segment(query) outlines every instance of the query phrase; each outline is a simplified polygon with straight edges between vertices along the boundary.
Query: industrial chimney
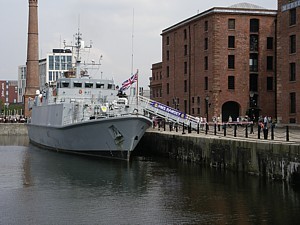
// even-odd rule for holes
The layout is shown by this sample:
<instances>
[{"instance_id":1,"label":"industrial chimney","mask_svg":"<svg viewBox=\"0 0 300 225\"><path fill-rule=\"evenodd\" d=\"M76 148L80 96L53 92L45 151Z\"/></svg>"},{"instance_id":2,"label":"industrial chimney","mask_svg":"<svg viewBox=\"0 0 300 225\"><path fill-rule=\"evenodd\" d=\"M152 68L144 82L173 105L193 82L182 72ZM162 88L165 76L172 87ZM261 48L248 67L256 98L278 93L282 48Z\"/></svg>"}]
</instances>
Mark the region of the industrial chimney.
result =
<instances>
[{"instance_id":1,"label":"industrial chimney","mask_svg":"<svg viewBox=\"0 0 300 225\"><path fill-rule=\"evenodd\" d=\"M26 86L24 98L25 108L25 116L30 118L31 114L28 108L28 102L29 98L34 98L35 96L36 90L40 90L39 83L39 72L38 39L38 0L29 0L29 6L28 29L28 33L27 56L27 62L26 67L27 65L26 82Z\"/></svg>"}]
</instances>

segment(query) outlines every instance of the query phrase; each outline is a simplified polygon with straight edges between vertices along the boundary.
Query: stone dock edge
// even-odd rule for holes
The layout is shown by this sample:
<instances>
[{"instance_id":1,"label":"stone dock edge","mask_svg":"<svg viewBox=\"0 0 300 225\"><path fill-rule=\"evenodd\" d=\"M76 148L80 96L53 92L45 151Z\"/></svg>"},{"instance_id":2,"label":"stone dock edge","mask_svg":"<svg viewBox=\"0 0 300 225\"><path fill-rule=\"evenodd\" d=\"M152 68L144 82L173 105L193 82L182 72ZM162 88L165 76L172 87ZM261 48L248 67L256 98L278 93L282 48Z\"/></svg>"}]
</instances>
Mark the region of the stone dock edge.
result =
<instances>
[{"instance_id":1,"label":"stone dock edge","mask_svg":"<svg viewBox=\"0 0 300 225\"><path fill-rule=\"evenodd\" d=\"M299 143L262 140L218 137L211 135L195 136L197 135L183 135L175 133L167 133L155 131L147 131L138 145L136 151L141 154L146 154L160 156L188 162L197 163L208 166L256 175L277 180L283 180L295 184L300 185L300 147Z\"/></svg>"}]
</instances>

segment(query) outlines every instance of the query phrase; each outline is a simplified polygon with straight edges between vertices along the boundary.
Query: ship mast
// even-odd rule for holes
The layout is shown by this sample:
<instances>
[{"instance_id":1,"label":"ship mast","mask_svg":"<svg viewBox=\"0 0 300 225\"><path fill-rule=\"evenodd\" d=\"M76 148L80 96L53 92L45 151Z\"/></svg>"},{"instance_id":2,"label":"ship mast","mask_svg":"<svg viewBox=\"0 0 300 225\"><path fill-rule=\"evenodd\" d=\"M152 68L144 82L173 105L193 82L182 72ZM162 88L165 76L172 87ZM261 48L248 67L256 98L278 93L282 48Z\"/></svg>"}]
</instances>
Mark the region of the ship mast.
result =
<instances>
[{"instance_id":1,"label":"ship mast","mask_svg":"<svg viewBox=\"0 0 300 225\"><path fill-rule=\"evenodd\" d=\"M88 48L92 48L92 44L91 41L89 46L85 46L84 43L84 41L82 39L82 33L81 33L79 28L78 27L78 31L74 36L75 40L75 44L73 45L66 45L65 40L64 43L64 47L67 48L72 48L72 53L74 48L75 50L75 60L76 74L76 78L80 78L82 76L81 71L81 58L80 51ZM97 65L95 64L93 63L93 65ZM100 63L99 64L100 66Z\"/></svg>"},{"instance_id":2,"label":"ship mast","mask_svg":"<svg viewBox=\"0 0 300 225\"><path fill-rule=\"evenodd\" d=\"M80 50L82 46L83 43L82 38L82 32L81 34L79 29L78 27L78 31L75 35L75 41L76 57L76 78L79 78L80 77L81 67L80 69L81 63Z\"/></svg>"}]
</instances>

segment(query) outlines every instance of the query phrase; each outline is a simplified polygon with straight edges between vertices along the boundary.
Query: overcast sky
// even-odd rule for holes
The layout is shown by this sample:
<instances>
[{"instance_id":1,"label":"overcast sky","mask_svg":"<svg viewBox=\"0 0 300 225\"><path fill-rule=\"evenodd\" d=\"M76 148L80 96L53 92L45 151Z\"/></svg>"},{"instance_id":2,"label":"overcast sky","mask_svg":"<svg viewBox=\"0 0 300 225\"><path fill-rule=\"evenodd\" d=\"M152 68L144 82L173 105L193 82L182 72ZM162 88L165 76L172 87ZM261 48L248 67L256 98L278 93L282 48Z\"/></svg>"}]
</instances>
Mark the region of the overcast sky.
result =
<instances>
[{"instance_id":1,"label":"overcast sky","mask_svg":"<svg viewBox=\"0 0 300 225\"><path fill-rule=\"evenodd\" d=\"M254 4L270 9L277 9L277 0L205 0L83 0L38 0L39 22L39 49L40 59L45 57L54 48L63 47L63 39L70 43L79 26L87 45L91 39L94 47L90 57L97 61L103 54L102 64L98 72L93 73L98 76L103 72L103 77L112 78L119 84L130 76L133 65L133 70L139 69L140 85L146 87L149 83L149 78L151 74L151 64L161 61L161 35L162 30L171 26L198 13L214 7L227 7L240 2L246 2ZM26 65L28 20L28 0L9 0L1 2L1 8L0 21L2 33L1 37L0 66L0 80L17 80L18 65ZM133 53L133 63L132 62L132 51Z\"/></svg>"}]
</instances>

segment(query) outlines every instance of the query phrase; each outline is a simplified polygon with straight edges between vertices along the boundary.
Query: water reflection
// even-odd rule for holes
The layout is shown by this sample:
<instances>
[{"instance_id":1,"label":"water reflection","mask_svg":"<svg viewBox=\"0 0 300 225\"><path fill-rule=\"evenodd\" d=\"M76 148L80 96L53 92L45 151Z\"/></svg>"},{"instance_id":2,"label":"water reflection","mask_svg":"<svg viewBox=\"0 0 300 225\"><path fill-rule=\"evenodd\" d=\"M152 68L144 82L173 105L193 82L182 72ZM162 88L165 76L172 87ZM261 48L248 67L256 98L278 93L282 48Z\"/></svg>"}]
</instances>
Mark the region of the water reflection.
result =
<instances>
[{"instance_id":1,"label":"water reflection","mask_svg":"<svg viewBox=\"0 0 300 225\"><path fill-rule=\"evenodd\" d=\"M98 159L87 157L58 153L41 149L31 145L15 146L0 146L0 191L1 223L6 224L295 224L299 221L300 199L299 194L288 185L266 181L257 177L207 168L197 165L181 163L170 160L138 157L130 163L117 160Z\"/></svg>"},{"instance_id":2,"label":"water reflection","mask_svg":"<svg viewBox=\"0 0 300 225\"><path fill-rule=\"evenodd\" d=\"M0 146L28 146L29 142L29 139L27 135L9 135L11 136L6 135L2 136L0 134Z\"/></svg>"}]
</instances>

